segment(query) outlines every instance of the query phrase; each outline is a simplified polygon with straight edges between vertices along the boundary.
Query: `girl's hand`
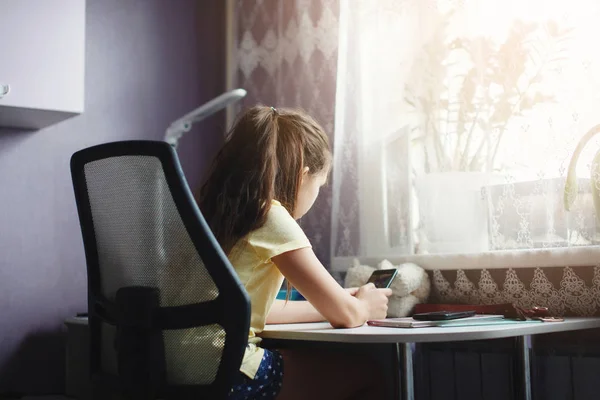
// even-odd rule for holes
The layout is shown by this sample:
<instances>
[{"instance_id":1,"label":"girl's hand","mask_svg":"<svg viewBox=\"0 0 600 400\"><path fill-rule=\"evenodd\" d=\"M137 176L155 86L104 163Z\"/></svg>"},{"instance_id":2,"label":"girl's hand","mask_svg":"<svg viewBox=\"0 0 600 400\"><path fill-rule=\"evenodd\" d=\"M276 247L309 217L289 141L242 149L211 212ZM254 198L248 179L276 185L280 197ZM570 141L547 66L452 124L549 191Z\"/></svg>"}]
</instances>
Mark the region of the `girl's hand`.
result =
<instances>
[{"instance_id":1,"label":"girl's hand","mask_svg":"<svg viewBox=\"0 0 600 400\"><path fill-rule=\"evenodd\" d=\"M367 284L362 286L356 291L355 297L360 300L365 305L367 312L367 319L382 319L386 318L388 306L388 297L392 295L392 290L388 288L384 289L377 289L372 282Z\"/></svg>"},{"instance_id":2,"label":"girl's hand","mask_svg":"<svg viewBox=\"0 0 600 400\"><path fill-rule=\"evenodd\" d=\"M355 296L359 289L358 287L353 287L351 288L345 288L345 289L351 296Z\"/></svg>"}]
</instances>

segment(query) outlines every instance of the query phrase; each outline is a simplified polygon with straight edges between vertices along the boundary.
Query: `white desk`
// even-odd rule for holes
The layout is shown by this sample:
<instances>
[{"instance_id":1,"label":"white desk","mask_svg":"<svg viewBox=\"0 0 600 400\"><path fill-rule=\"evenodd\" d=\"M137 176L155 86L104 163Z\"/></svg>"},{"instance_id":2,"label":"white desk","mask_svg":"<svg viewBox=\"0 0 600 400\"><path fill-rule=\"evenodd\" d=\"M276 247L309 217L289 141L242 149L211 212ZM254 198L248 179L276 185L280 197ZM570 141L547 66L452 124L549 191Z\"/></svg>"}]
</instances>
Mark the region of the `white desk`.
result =
<instances>
[{"instance_id":1,"label":"white desk","mask_svg":"<svg viewBox=\"0 0 600 400\"><path fill-rule=\"evenodd\" d=\"M515 382L520 384L520 397L525 400L531 400L530 343L529 336L539 334L600 328L600 318L566 318L564 322L511 324L501 325L487 325L463 327L410 328L406 329L363 326L358 328L346 329L333 329L329 323L287 324L283 325L268 325L260 336L267 339L334 342L341 343L385 343L396 344L396 364L399 368L397 386L401 385L401 390L397 389L397 396L405 400L414 400L413 365L412 354L413 345L417 343L484 340L516 337L516 349L518 353L519 367L515 371Z\"/></svg>"}]
</instances>

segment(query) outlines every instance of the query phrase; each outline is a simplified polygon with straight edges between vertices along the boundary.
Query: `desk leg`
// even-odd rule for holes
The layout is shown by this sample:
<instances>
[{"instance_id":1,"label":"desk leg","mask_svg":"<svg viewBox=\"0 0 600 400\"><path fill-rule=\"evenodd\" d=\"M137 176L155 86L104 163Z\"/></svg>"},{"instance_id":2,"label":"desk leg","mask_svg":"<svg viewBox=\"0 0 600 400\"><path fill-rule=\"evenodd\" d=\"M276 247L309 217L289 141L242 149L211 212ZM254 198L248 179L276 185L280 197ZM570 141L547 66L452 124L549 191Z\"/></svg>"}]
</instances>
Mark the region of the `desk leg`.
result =
<instances>
[{"instance_id":1,"label":"desk leg","mask_svg":"<svg viewBox=\"0 0 600 400\"><path fill-rule=\"evenodd\" d=\"M397 362L396 365L398 366L395 392L396 390L396 395L399 400L414 400L414 385L413 362L413 343L396 343L396 358Z\"/></svg>"},{"instance_id":2,"label":"desk leg","mask_svg":"<svg viewBox=\"0 0 600 400\"><path fill-rule=\"evenodd\" d=\"M516 373L514 377L515 384L517 385L518 390L516 398L522 400L532 400L531 381L531 357L530 346L531 336L525 335L527 336L522 336L516 337L516 348L517 358Z\"/></svg>"}]
</instances>

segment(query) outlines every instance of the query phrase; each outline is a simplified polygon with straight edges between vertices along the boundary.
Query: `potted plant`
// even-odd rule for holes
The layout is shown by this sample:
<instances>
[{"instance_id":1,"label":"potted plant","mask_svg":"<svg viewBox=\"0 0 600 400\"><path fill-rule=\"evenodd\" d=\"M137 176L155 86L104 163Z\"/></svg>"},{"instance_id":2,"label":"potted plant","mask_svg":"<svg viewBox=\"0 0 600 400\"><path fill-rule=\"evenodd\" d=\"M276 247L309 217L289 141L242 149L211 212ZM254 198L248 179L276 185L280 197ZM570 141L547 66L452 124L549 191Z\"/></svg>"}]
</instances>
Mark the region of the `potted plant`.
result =
<instances>
[{"instance_id":1,"label":"potted plant","mask_svg":"<svg viewBox=\"0 0 600 400\"><path fill-rule=\"evenodd\" d=\"M484 251L488 249L488 233L486 203L480 194L481 188L494 182L494 174L502 171L503 167L498 158L503 140L512 123L534 111L539 105L554 101L554 94L544 92L541 84L548 72L559 66L564 56L571 29L561 29L553 20L540 24L515 21L510 28L505 40L499 43L486 36L466 37L449 35L448 29L453 13L438 14L436 27L413 65L412 73L405 87L405 101L412 110L416 121L411 128L414 145L422 152L422 165L417 172L415 187L419 201L421 249L437 252L459 252Z\"/></svg>"}]
</instances>

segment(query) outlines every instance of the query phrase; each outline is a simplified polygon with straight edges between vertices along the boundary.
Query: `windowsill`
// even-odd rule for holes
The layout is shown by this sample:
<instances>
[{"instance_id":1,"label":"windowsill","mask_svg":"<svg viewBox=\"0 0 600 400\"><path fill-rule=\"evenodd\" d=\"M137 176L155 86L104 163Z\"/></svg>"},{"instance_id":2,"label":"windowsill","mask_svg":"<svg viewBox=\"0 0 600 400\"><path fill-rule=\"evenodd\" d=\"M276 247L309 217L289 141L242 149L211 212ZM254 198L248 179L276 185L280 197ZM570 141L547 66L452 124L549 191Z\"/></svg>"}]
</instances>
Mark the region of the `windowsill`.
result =
<instances>
[{"instance_id":1,"label":"windowsill","mask_svg":"<svg viewBox=\"0 0 600 400\"><path fill-rule=\"evenodd\" d=\"M353 265L354 258L358 259L362 264L375 266L385 258L396 265L407 262L412 262L428 270L485 269L520 268L579 266L584 266L600 264L600 246L574 247L512 250L493 251L484 253L456 254L430 254L403 256L357 257L332 257L332 271L345 271Z\"/></svg>"}]
</instances>

